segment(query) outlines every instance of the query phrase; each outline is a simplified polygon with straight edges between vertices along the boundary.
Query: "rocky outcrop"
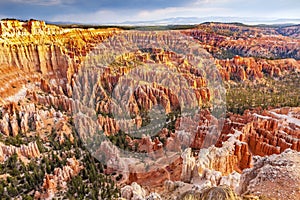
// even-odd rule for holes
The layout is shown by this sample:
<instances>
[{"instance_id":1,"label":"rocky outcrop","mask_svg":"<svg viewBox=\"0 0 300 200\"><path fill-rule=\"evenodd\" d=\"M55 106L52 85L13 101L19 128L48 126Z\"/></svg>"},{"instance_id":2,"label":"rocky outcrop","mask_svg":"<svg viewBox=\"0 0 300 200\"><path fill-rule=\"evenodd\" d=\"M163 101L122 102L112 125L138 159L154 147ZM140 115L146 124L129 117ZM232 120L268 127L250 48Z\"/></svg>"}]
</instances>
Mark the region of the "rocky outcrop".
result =
<instances>
[{"instance_id":1,"label":"rocky outcrop","mask_svg":"<svg viewBox=\"0 0 300 200\"><path fill-rule=\"evenodd\" d=\"M3 19L5 20L1 20L0 25L0 36L5 37L17 37L22 36L39 35L43 34L52 35L59 34L63 33L63 29L53 25L46 25L45 21L31 20L25 22L16 20Z\"/></svg>"},{"instance_id":2,"label":"rocky outcrop","mask_svg":"<svg viewBox=\"0 0 300 200\"><path fill-rule=\"evenodd\" d=\"M295 200L300 198L300 194L299 190L300 184L300 153L292 150L285 150L284 152L278 155L272 155L268 157L254 157L254 164L253 168L248 169L244 170L241 177L241 181L239 189L240 194L250 193L258 196L262 194L266 197L274 199L288 199Z\"/></svg>"},{"instance_id":3,"label":"rocky outcrop","mask_svg":"<svg viewBox=\"0 0 300 200\"><path fill-rule=\"evenodd\" d=\"M239 140L247 145L252 154L257 155L263 156L282 153L286 149L291 148L291 149L299 151L299 138L300 128L299 115L300 111L298 107L292 108L285 107L287 108L264 110L257 109L252 111L247 111L242 115L236 115L232 114L226 121L224 127L225 127L219 141L218 146L221 146L221 141L226 141L230 137L227 133L234 133L234 129L238 130L242 133L239 138Z\"/></svg>"},{"instance_id":4,"label":"rocky outcrop","mask_svg":"<svg viewBox=\"0 0 300 200\"><path fill-rule=\"evenodd\" d=\"M83 168L79 162L74 157L72 158L68 158L67 161L67 165L62 168L55 168L53 174L46 174L44 179L43 188L43 192L41 193L36 192L35 198L44 199L52 199L57 191L59 187L61 191L62 190L66 190L67 188L67 182L71 180L71 178L79 174L79 173Z\"/></svg>"},{"instance_id":5,"label":"rocky outcrop","mask_svg":"<svg viewBox=\"0 0 300 200\"><path fill-rule=\"evenodd\" d=\"M198 173L201 176L203 172L207 169L214 170L218 171L222 173L222 175L227 175L235 171L239 172L243 169L251 167L252 155L249 151L247 144L239 140L243 132L236 131L227 141L223 143L222 147L218 147L212 146L207 149L202 149L200 150L196 164Z\"/></svg>"},{"instance_id":6,"label":"rocky outcrop","mask_svg":"<svg viewBox=\"0 0 300 200\"><path fill-rule=\"evenodd\" d=\"M215 175L219 173L215 171L210 171L212 172L208 172L207 180L202 180L196 183L191 184L178 181L172 182L174 181L166 181L164 185L163 191L160 192L162 199L169 199L167 200L176 199L199 199L199 195L204 195L209 188L226 188L232 192L236 198L235 190L239 185L240 174L236 173L236 172L229 176L223 176L219 175L217 176ZM223 199L223 197L219 197L223 193L221 191L214 193L213 197L215 197L219 194L218 198ZM228 180L228 183L227 181L223 180Z\"/></svg>"},{"instance_id":7,"label":"rocky outcrop","mask_svg":"<svg viewBox=\"0 0 300 200\"><path fill-rule=\"evenodd\" d=\"M289 171L293 171L297 174L299 170L297 164L299 155L296 151L288 150L283 150L283 152L276 152L282 154L267 156L262 158L255 156L252 162L252 153L250 152L255 142L264 156L275 153L260 145L258 141L254 142L249 138L253 137L252 133L258 132L264 130L273 131L283 129L291 131L290 139L296 136L299 130L298 124L299 116L299 108L285 108L273 110L265 111L259 114L255 112L246 112L244 116L239 116L233 115L230 119L230 123L235 128L227 134L227 138L221 137L225 141L218 147L213 146L206 149L200 149L198 157L194 156L189 148L182 154L183 158L182 174L181 178L186 179L180 190L175 187L174 183L169 181L161 195L166 196L176 194L177 196L196 187L202 191L203 188L222 185L226 185L231 187L241 195L250 193L259 196L263 195L271 198L280 199L298 199L298 193L297 186L289 186L297 181L298 176L289 175ZM281 192L281 181L285 182L285 187L292 188L287 192ZM278 189L272 191L273 186ZM283 148L278 144L278 148Z\"/></svg>"},{"instance_id":8,"label":"rocky outcrop","mask_svg":"<svg viewBox=\"0 0 300 200\"><path fill-rule=\"evenodd\" d=\"M122 188L121 189L121 198L123 198L127 200L160 200L162 199L158 193L151 193L148 195L147 196L147 192L138 184L134 182L130 185L127 185Z\"/></svg>"},{"instance_id":9,"label":"rocky outcrop","mask_svg":"<svg viewBox=\"0 0 300 200\"><path fill-rule=\"evenodd\" d=\"M224 80L229 81L227 80L240 81L260 79L267 75L271 77L278 77L282 76L287 73L295 71L300 71L300 63L293 59L268 60L250 57L244 57L236 56L232 59L220 60L216 60L216 64L218 68L223 79Z\"/></svg>"},{"instance_id":10,"label":"rocky outcrop","mask_svg":"<svg viewBox=\"0 0 300 200\"><path fill-rule=\"evenodd\" d=\"M285 36L293 37L299 39L300 37L300 27L299 25L295 25L295 26L282 27L277 29L277 32Z\"/></svg>"},{"instance_id":11,"label":"rocky outcrop","mask_svg":"<svg viewBox=\"0 0 300 200\"><path fill-rule=\"evenodd\" d=\"M155 166L157 165L150 162L148 164L147 161L144 163L139 165L133 166L132 165L132 169L129 169L129 174L127 183L137 182L139 184L143 186L159 187L163 185L163 184L166 180L170 180L175 181L180 180L181 174L182 165L182 161L181 158L173 159L175 158L169 158L170 160L174 160L171 164L169 160L161 161L162 162L161 166ZM163 159L167 159L168 158L163 158ZM144 169L139 169L142 168Z\"/></svg>"},{"instance_id":12,"label":"rocky outcrop","mask_svg":"<svg viewBox=\"0 0 300 200\"><path fill-rule=\"evenodd\" d=\"M37 109L34 103L25 103L19 107L16 103L11 103L3 106L1 111L2 115L0 119L0 132L5 135L10 136L15 136L21 133L26 135L31 131L42 130L45 126L44 122L50 118L56 118L58 115L54 109L46 110L41 109Z\"/></svg>"},{"instance_id":13,"label":"rocky outcrop","mask_svg":"<svg viewBox=\"0 0 300 200\"><path fill-rule=\"evenodd\" d=\"M36 142L32 142L27 145L22 145L19 147L14 146L10 145L5 145L2 143L0 143L0 162L2 162L6 160L6 159L14 154L17 154L19 158L23 158L28 159L35 158L40 156L40 152Z\"/></svg>"},{"instance_id":14,"label":"rocky outcrop","mask_svg":"<svg viewBox=\"0 0 300 200\"><path fill-rule=\"evenodd\" d=\"M74 137L72 133L72 128L64 121L59 121L55 126L54 131L55 129L56 135L55 140L59 141L59 142L61 145L65 143L66 139L68 139L72 144L74 141Z\"/></svg>"},{"instance_id":15,"label":"rocky outcrop","mask_svg":"<svg viewBox=\"0 0 300 200\"><path fill-rule=\"evenodd\" d=\"M191 181L193 174L194 169L196 164L196 160L192 153L190 148L187 148L183 153L181 157L182 157L183 161L182 173L181 174L181 179L183 182L187 182Z\"/></svg>"},{"instance_id":16,"label":"rocky outcrop","mask_svg":"<svg viewBox=\"0 0 300 200\"><path fill-rule=\"evenodd\" d=\"M266 28L249 27L241 25L213 23L199 25L199 27L195 29L183 31L184 33L193 37L198 40L202 43L204 48L218 57L229 57L233 54L239 55L245 57L252 57L277 58L293 58L298 60L300 57L300 52L297 48L299 45L299 40L295 38L284 36L278 33L276 29Z\"/></svg>"},{"instance_id":17,"label":"rocky outcrop","mask_svg":"<svg viewBox=\"0 0 300 200\"><path fill-rule=\"evenodd\" d=\"M207 81L201 71L186 60L178 56L172 56L174 53L157 49L150 49L149 52L137 52L132 56L126 54L132 61L122 62L120 67L113 70L106 67L96 68L90 68L86 71L83 70L81 74L74 77L74 81L72 84L74 98L83 102L87 100L87 97L97 98L96 104L96 111L100 114L99 121L101 128L106 135L113 135L121 129L126 132L131 129L139 129L143 123L151 116L166 117L158 115L166 115L174 112L178 112L181 107L187 109L192 108L206 104L211 100L211 92L207 85ZM136 65L142 61L147 63L147 70ZM96 87L97 97L90 93L93 91L92 84ZM85 59L86 65L94 61L90 57L91 61ZM94 77L97 73L101 73L101 77ZM116 63L110 63L112 69ZM148 40L148 35L143 37ZM99 53L99 56L107 57ZM174 66L175 62L180 66ZM144 36L136 35L137 38ZM166 65L164 68L160 64ZM128 112L128 116L123 115ZM128 42L137 42L129 40ZM215 96L219 93L216 91ZM125 37L129 37L125 33ZM121 62L124 58L120 58Z\"/></svg>"},{"instance_id":18,"label":"rocky outcrop","mask_svg":"<svg viewBox=\"0 0 300 200\"><path fill-rule=\"evenodd\" d=\"M49 82L55 81L55 87L70 97L71 96L70 92L71 88L70 85L72 77L78 70L79 65L96 44L102 41L109 36L115 33L115 29L110 29L105 32L97 30L65 29L50 25L46 25L44 21L31 20L27 22L22 22L15 20L2 20L0 26L1 41L0 44L0 69L8 70L4 66L10 66L17 69L15 70L17 71L11 70L11 77L18 84L13 85L13 82L7 82L8 87L12 87L17 91L7 91L11 93L15 93L19 90L18 86L23 82L33 82L37 80L42 76L46 78Z\"/></svg>"},{"instance_id":19,"label":"rocky outcrop","mask_svg":"<svg viewBox=\"0 0 300 200\"><path fill-rule=\"evenodd\" d=\"M38 74L32 73L28 74L16 67L5 64L0 64L0 80L1 84L0 89L0 97L4 100L0 104L1 105L5 104L5 101L15 102L21 99L25 96L26 92L26 89L31 86L30 82L31 83L38 79L39 78Z\"/></svg>"},{"instance_id":20,"label":"rocky outcrop","mask_svg":"<svg viewBox=\"0 0 300 200\"><path fill-rule=\"evenodd\" d=\"M213 169L221 172L225 174L227 174L231 173L234 169L236 164L237 164L237 160L233 153L234 146L227 146L227 148L215 148L213 147L209 149L203 149L200 153L199 151L199 156L200 158L197 164L197 168L200 175L202 175L205 171L205 169Z\"/></svg>"},{"instance_id":21,"label":"rocky outcrop","mask_svg":"<svg viewBox=\"0 0 300 200\"><path fill-rule=\"evenodd\" d=\"M21 70L28 72L40 72L45 75L57 75L61 78L66 78L69 70L68 68L71 67L72 63L71 59L65 54L65 48L60 45L56 42L52 41L50 35L55 34L59 39L59 35L66 31L56 26L47 25L42 21L31 20L27 22L20 22L16 20L1 20L0 32L3 39L0 43L0 50L1 54L0 59L0 63L4 63L8 65L17 67ZM37 40L33 36L45 40L41 43L31 42ZM15 37L13 41L10 40L11 37Z\"/></svg>"},{"instance_id":22,"label":"rocky outcrop","mask_svg":"<svg viewBox=\"0 0 300 200\"><path fill-rule=\"evenodd\" d=\"M68 69L73 67L72 61L64 52L65 48L55 44L37 44L31 43L29 38L27 43L25 41L15 44L11 44L9 41L5 42L0 42L0 63L4 63L8 65L17 67L21 70L28 72L38 72L44 75L47 75L57 77L61 79L69 77L68 73L70 70Z\"/></svg>"},{"instance_id":23,"label":"rocky outcrop","mask_svg":"<svg viewBox=\"0 0 300 200\"><path fill-rule=\"evenodd\" d=\"M243 133L239 131L235 131L235 133L231 135L227 141L223 143L221 147L212 146L208 148L200 149L198 156L194 156L190 148L186 149L182 155L183 161L181 180L199 188L204 188L208 186L212 186L227 185L236 190L239 185L240 177L240 173L243 169L248 168L252 166L252 156L248 149L247 144L240 141L241 134Z\"/></svg>"},{"instance_id":24,"label":"rocky outcrop","mask_svg":"<svg viewBox=\"0 0 300 200\"><path fill-rule=\"evenodd\" d=\"M35 92L34 91L32 92L27 92L27 96L37 103L46 106L53 107L56 109L70 113L72 112L73 100L73 99L68 97L64 95L51 95L53 94L45 95L39 95Z\"/></svg>"},{"instance_id":25,"label":"rocky outcrop","mask_svg":"<svg viewBox=\"0 0 300 200\"><path fill-rule=\"evenodd\" d=\"M245 114L254 121L246 123L242 130L244 136L243 137L242 141L248 143L250 149L254 155L258 155L262 156L274 154L278 154L289 148L300 151L299 146L299 142L298 136L300 132L300 122L297 116L299 116L299 108L284 108L280 109L276 109L267 111L264 111L260 114L255 113L251 113Z\"/></svg>"},{"instance_id":26,"label":"rocky outcrop","mask_svg":"<svg viewBox=\"0 0 300 200\"><path fill-rule=\"evenodd\" d=\"M146 192L141 186L134 182L130 185L128 185L122 188L121 191L121 197L125 198L126 200L130 200L145 199L147 193Z\"/></svg>"}]
</instances>

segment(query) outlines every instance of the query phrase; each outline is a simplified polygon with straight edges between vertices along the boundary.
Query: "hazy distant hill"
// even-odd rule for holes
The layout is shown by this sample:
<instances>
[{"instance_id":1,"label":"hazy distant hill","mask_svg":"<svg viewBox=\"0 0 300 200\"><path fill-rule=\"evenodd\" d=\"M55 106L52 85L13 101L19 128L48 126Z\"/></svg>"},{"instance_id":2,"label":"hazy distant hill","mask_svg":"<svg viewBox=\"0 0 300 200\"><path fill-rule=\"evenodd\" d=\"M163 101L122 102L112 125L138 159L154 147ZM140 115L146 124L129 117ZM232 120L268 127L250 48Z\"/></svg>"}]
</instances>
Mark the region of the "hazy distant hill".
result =
<instances>
[{"instance_id":1,"label":"hazy distant hill","mask_svg":"<svg viewBox=\"0 0 300 200\"><path fill-rule=\"evenodd\" d=\"M142 21L126 21L119 23L113 23L101 24L104 25L133 25L137 26L148 25L146 26L153 25L184 25L199 24L205 22L238 22L248 24L300 24L300 19L284 19L286 18L278 19L263 19L251 18L229 17L222 17L214 16L212 17L181 17L167 18L158 20ZM81 23L71 22L53 22L51 23L62 24L79 24Z\"/></svg>"}]
</instances>

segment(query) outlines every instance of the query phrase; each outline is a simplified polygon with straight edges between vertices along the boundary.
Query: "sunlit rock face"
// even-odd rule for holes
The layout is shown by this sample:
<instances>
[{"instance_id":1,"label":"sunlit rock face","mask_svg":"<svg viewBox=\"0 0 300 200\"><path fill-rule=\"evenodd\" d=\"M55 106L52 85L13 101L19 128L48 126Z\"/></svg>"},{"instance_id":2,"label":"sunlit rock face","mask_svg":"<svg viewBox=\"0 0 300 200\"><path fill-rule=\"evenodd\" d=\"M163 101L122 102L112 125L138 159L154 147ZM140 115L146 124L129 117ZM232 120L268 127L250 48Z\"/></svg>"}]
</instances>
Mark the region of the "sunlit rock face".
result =
<instances>
[{"instance_id":1,"label":"sunlit rock face","mask_svg":"<svg viewBox=\"0 0 300 200\"><path fill-rule=\"evenodd\" d=\"M20 85L24 86L28 85L28 82L35 82L44 77L56 93L59 91L71 97L71 81L72 77L78 70L79 65L84 58L96 44L102 41L109 36L115 33L115 29L111 29L106 31L98 30L64 29L57 26L46 24L42 21L31 20L26 22L22 22L14 20L2 20L0 24L0 33L1 37L0 46L0 62L2 74L0 80L6 81L8 76L16 83L10 82L14 87L14 93L21 89ZM7 91L4 86L1 92L4 96L13 94L13 91Z\"/></svg>"},{"instance_id":2,"label":"sunlit rock face","mask_svg":"<svg viewBox=\"0 0 300 200\"><path fill-rule=\"evenodd\" d=\"M11 20L7 19L9 20L1 20L0 25L0 33L2 37L10 38L15 37L24 36L43 35L41 34L49 35L53 35L60 34L64 32L64 30L56 26L52 25L46 25L45 21L32 20L26 21L28 22L23 22L16 20Z\"/></svg>"}]
</instances>

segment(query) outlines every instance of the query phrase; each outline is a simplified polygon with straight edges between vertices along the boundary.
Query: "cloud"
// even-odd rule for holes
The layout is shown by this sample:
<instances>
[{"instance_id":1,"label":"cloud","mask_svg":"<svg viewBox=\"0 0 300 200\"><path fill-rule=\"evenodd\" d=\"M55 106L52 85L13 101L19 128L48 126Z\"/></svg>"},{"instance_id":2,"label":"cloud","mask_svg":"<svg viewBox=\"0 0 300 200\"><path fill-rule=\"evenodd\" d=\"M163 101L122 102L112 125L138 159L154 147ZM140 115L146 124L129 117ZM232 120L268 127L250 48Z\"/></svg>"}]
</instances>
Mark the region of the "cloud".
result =
<instances>
[{"instance_id":1,"label":"cloud","mask_svg":"<svg viewBox=\"0 0 300 200\"><path fill-rule=\"evenodd\" d=\"M86 0L84 4L81 0L0 0L0 13L6 16L19 18L23 19L36 18L52 21L79 22L84 23L106 23L130 21L136 21L155 20L174 17L202 17L217 16L240 17L271 18L300 18L300 14L299 10L300 4L299 0L213 0L174 0L170 1L164 0Z\"/></svg>"},{"instance_id":2,"label":"cloud","mask_svg":"<svg viewBox=\"0 0 300 200\"><path fill-rule=\"evenodd\" d=\"M8 18L8 17L4 15L0 15L0 19Z\"/></svg>"},{"instance_id":3,"label":"cloud","mask_svg":"<svg viewBox=\"0 0 300 200\"><path fill-rule=\"evenodd\" d=\"M96 12L85 14L76 14L58 15L52 18L51 21L69 22L90 23L102 23L106 24L113 23L118 23L128 21L141 21L156 20L164 18L183 17L198 17L211 16L215 14L222 13L227 13L226 9L220 8L212 8L178 7L168 7L168 8L152 10L137 10L135 9L122 11L104 10L100 10Z\"/></svg>"},{"instance_id":4,"label":"cloud","mask_svg":"<svg viewBox=\"0 0 300 200\"><path fill-rule=\"evenodd\" d=\"M136 8L136 6L131 7L128 9L121 9L120 4L116 4L114 9L100 9L94 12L73 14L69 14L57 15L52 18L51 17L51 21L72 22L87 23L118 23L126 21L144 21L157 20L165 18L182 17L205 17L212 16L225 15L230 14L229 8L224 8L221 6L214 6L211 2L216 2L235 1L237 0L198 0L182 1L180 2L175 0L175 4L182 4L177 6L170 6L164 7L170 4L166 3L162 5L157 3L163 0L153 0L151 1L147 1L151 4L157 4L158 8L152 8L150 5L146 8L142 7ZM111 0L111 3L119 2L119 0ZM125 1L128 2L135 2L135 0ZM142 3L145 0L137 0ZM145 5L149 5L147 2Z\"/></svg>"},{"instance_id":5,"label":"cloud","mask_svg":"<svg viewBox=\"0 0 300 200\"><path fill-rule=\"evenodd\" d=\"M10 3L8 2L19 4L27 4L39 6L52 6L65 4L69 4L74 2L74 0L7 0L9 1L5 1L5 3Z\"/></svg>"},{"instance_id":6,"label":"cloud","mask_svg":"<svg viewBox=\"0 0 300 200\"><path fill-rule=\"evenodd\" d=\"M204 7L169 7L169 8L153 10L154 11L147 10L139 12L137 18L140 19L149 20L157 18L157 19L161 19L162 16L169 18L172 17L203 17L217 15L218 13L222 13L223 14L228 12L229 11L225 8Z\"/></svg>"},{"instance_id":7,"label":"cloud","mask_svg":"<svg viewBox=\"0 0 300 200\"><path fill-rule=\"evenodd\" d=\"M151 10L160 8L175 7L184 6L188 4L197 1L195 0L90 0L85 4L79 3L83 5L81 6L84 7L96 7L99 9L108 9L113 10L128 9L132 10L133 9L147 9Z\"/></svg>"},{"instance_id":8,"label":"cloud","mask_svg":"<svg viewBox=\"0 0 300 200\"><path fill-rule=\"evenodd\" d=\"M50 21L63 22L69 22L88 23L90 24L95 23L104 23L102 22L110 23L115 22L121 19L126 19L123 14L119 12L119 13L113 11L107 10L99 10L99 11L91 13L87 13L69 14L57 15L51 18Z\"/></svg>"}]
</instances>

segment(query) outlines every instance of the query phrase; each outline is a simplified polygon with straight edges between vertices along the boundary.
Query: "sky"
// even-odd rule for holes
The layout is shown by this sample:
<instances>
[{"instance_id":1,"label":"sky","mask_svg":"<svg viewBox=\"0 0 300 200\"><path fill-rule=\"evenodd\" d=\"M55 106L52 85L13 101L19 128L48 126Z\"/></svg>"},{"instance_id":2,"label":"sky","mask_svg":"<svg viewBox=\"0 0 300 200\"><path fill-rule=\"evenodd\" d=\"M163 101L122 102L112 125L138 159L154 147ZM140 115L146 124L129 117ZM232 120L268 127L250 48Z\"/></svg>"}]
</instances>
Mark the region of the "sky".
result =
<instances>
[{"instance_id":1,"label":"sky","mask_svg":"<svg viewBox=\"0 0 300 200\"><path fill-rule=\"evenodd\" d=\"M300 0L87 0L83 1L75 0L0 0L0 18L35 19L57 22L71 22L100 24L119 23L129 21L143 21L158 20L167 18L184 17L198 17L198 18L215 16L224 17L234 17L260 19L269 19L271 20L283 18L288 19L300 19Z\"/></svg>"}]
</instances>

